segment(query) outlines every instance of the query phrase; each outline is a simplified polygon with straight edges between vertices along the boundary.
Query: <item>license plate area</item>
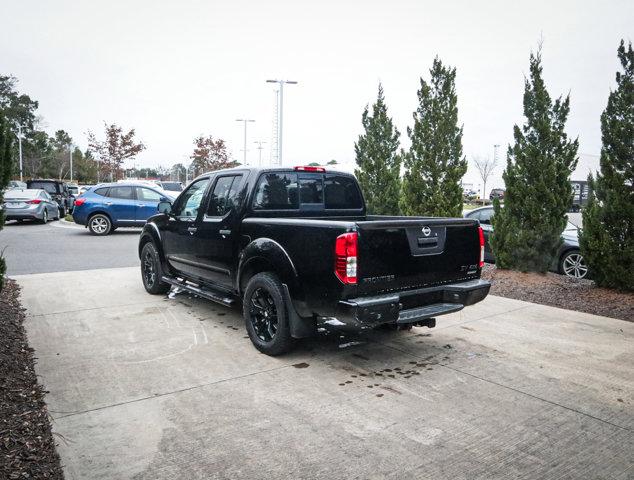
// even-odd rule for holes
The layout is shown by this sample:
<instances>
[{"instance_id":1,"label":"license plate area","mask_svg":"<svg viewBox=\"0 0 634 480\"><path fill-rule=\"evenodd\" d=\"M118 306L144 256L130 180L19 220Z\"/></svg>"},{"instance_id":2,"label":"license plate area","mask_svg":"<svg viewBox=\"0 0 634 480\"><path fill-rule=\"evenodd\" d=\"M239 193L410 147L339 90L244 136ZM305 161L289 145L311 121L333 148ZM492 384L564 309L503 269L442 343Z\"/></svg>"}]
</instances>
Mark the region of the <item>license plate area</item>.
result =
<instances>
[{"instance_id":1,"label":"license plate area","mask_svg":"<svg viewBox=\"0 0 634 480\"><path fill-rule=\"evenodd\" d=\"M435 255L443 253L445 245L446 235L446 226L423 225L407 228L407 236L411 254L414 256Z\"/></svg>"},{"instance_id":2,"label":"license plate area","mask_svg":"<svg viewBox=\"0 0 634 480\"><path fill-rule=\"evenodd\" d=\"M7 209L12 208L22 208L26 207L26 203L22 202L6 202L5 205Z\"/></svg>"}]
</instances>

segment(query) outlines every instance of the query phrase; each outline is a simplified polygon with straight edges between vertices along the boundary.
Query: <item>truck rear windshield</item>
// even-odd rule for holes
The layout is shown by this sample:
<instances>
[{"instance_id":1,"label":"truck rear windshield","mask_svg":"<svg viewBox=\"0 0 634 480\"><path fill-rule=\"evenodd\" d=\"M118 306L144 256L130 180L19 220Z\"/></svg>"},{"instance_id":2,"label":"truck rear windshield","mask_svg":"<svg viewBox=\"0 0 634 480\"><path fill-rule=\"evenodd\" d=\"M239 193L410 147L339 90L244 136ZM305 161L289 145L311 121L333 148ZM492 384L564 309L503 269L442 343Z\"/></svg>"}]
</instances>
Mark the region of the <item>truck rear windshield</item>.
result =
<instances>
[{"instance_id":1,"label":"truck rear windshield","mask_svg":"<svg viewBox=\"0 0 634 480\"><path fill-rule=\"evenodd\" d=\"M346 175L330 174L306 174L270 172L262 174L258 181L252 205L253 210L329 209L333 210L362 209L363 203L355 178Z\"/></svg>"},{"instance_id":2,"label":"truck rear windshield","mask_svg":"<svg viewBox=\"0 0 634 480\"><path fill-rule=\"evenodd\" d=\"M53 182L44 182L34 181L29 183L29 189L39 189L44 190L50 194L56 194L60 193L57 187L58 185Z\"/></svg>"}]
</instances>

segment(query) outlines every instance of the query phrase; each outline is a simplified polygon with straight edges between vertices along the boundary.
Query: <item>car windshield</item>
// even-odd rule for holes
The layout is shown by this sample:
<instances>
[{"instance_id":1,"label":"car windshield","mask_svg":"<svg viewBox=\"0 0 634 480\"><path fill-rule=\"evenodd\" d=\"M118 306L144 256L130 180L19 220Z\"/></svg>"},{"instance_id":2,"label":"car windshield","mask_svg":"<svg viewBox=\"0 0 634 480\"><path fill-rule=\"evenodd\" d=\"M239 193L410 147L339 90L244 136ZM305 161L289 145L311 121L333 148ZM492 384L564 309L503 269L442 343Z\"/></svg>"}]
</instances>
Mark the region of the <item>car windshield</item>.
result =
<instances>
[{"instance_id":1,"label":"car windshield","mask_svg":"<svg viewBox=\"0 0 634 480\"><path fill-rule=\"evenodd\" d=\"M40 189L44 190L50 194L58 194L57 186L58 185L52 182L41 182L35 181L29 183L29 187L32 189Z\"/></svg>"}]
</instances>

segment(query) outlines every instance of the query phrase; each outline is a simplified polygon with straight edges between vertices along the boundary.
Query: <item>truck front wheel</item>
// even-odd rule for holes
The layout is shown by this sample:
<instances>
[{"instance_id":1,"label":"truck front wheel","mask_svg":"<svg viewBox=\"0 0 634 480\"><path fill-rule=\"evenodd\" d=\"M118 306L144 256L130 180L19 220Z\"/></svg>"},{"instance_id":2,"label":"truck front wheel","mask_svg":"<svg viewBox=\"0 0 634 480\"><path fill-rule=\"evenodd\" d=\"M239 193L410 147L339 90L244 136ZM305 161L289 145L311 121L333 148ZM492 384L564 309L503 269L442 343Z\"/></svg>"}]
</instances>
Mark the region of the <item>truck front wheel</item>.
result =
<instances>
[{"instance_id":1,"label":"truck front wheel","mask_svg":"<svg viewBox=\"0 0 634 480\"><path fill-rule=\"evenodd\" d=\"M248 281L243 300L243 314L248 334L255 347L263 353L273 356L288 352L294 347L295 339L291 336L287 309L284 299L282 285L276 275L264 271L255 275Z\"/></svg>"}]
</instances>

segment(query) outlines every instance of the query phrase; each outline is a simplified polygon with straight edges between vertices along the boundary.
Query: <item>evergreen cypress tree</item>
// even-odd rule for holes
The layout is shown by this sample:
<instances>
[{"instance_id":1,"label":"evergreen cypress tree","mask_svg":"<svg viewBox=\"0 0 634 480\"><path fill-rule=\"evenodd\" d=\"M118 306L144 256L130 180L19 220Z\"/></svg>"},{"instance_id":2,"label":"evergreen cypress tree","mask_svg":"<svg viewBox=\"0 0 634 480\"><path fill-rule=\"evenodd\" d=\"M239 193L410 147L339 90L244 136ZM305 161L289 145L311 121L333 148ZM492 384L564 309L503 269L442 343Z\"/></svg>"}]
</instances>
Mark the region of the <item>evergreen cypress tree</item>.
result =
<instances>
[{"instance_id":1,"label":"evergreen cypress tree","mask_svg":"<svg viewBox=\"0 0 634 480\"><path fill-rule=\"evenodd\" d=\"M368 213L378 215L398 215L399 211L400 179L400 171L401 159L398 153L400 132L394 127L392 119L388 115L382 85L379 84L376 103L372 106L372 115L366 105L362 117L364 132L355 144L356 162L359 168L355 172L365 198Z\"/></svg>"},{"instance_id":2,"label":"evergreen cypress tree","mask_svg":"<svg viewBox=\"0 0 634 480\"><path fill-rule=\"evenodd\" d=\"M419 106L413 114L414 122L413 128L408 128L408 135L411 141L410 151L405 154L404 162L406 170L403 181L401 201L401 209L404 215L421 215L458 217L462 216L463 192L460 182L467 170L467 162L462 149L462 127L458 125L457 95L455 88L456 69L444 66L437 56L430 71L432 81L428 84L422 77L420 81L421 87L418 93Z\"/></svg>"},{"instance_id":3,"label":"evergreen cypress tree","mask_svg":"<svg viewBox=\"0 0 634 480\"><path fill-rule=\"evenodd\" d=\"M634 54L631 41L626 51L623 39L618 49L618 56L624 71L616 73L617 89L610 93L607 106L601 116L602 144L600 163L600 172L594 180L591 174L589 181L593 192L588 205L583 212L583 229L580 241L581 250L590 269L592 277L598 285L634 291L634 111Z\"/></svg>"},{"instance_id":4,"label":"evergreen cypress tree","mask_svg":"<svg viewBox=\"0 0 634 480\"><path fill-rule=\"evenodd\" d=\"M578 140L570 141L564 130L569 110L569 96L552 101L543 81L540 51L530 56L530 76L525 81L523 105L526 122L522 127L514 126L514 145L508 148L506 169L503 174L506 190L503 209L495 200L493 224L495 230L491 243L499 267L527 271L546 272L554 259L561 241L560 236L567 222L566 213L572 204L572 189L569 178L577 163Z\"/></svg>"},{"instance_id":5,"label":"evergreen cypress tree","mask_svg":"<svg viewBox=\"0 0 634 480\"><path fill-rule=\"evenodd\" d=\"M0 205L3 205L3 190L8 184L12 172L11 149L11 139L9 127L1 111L0 113ZM6 271L6 265L0 251L0 292L4 284L4 275ZM5 221L5 217L4 210L0 209L0 230L2 229Z\"/></svg>"}]
</instances>

